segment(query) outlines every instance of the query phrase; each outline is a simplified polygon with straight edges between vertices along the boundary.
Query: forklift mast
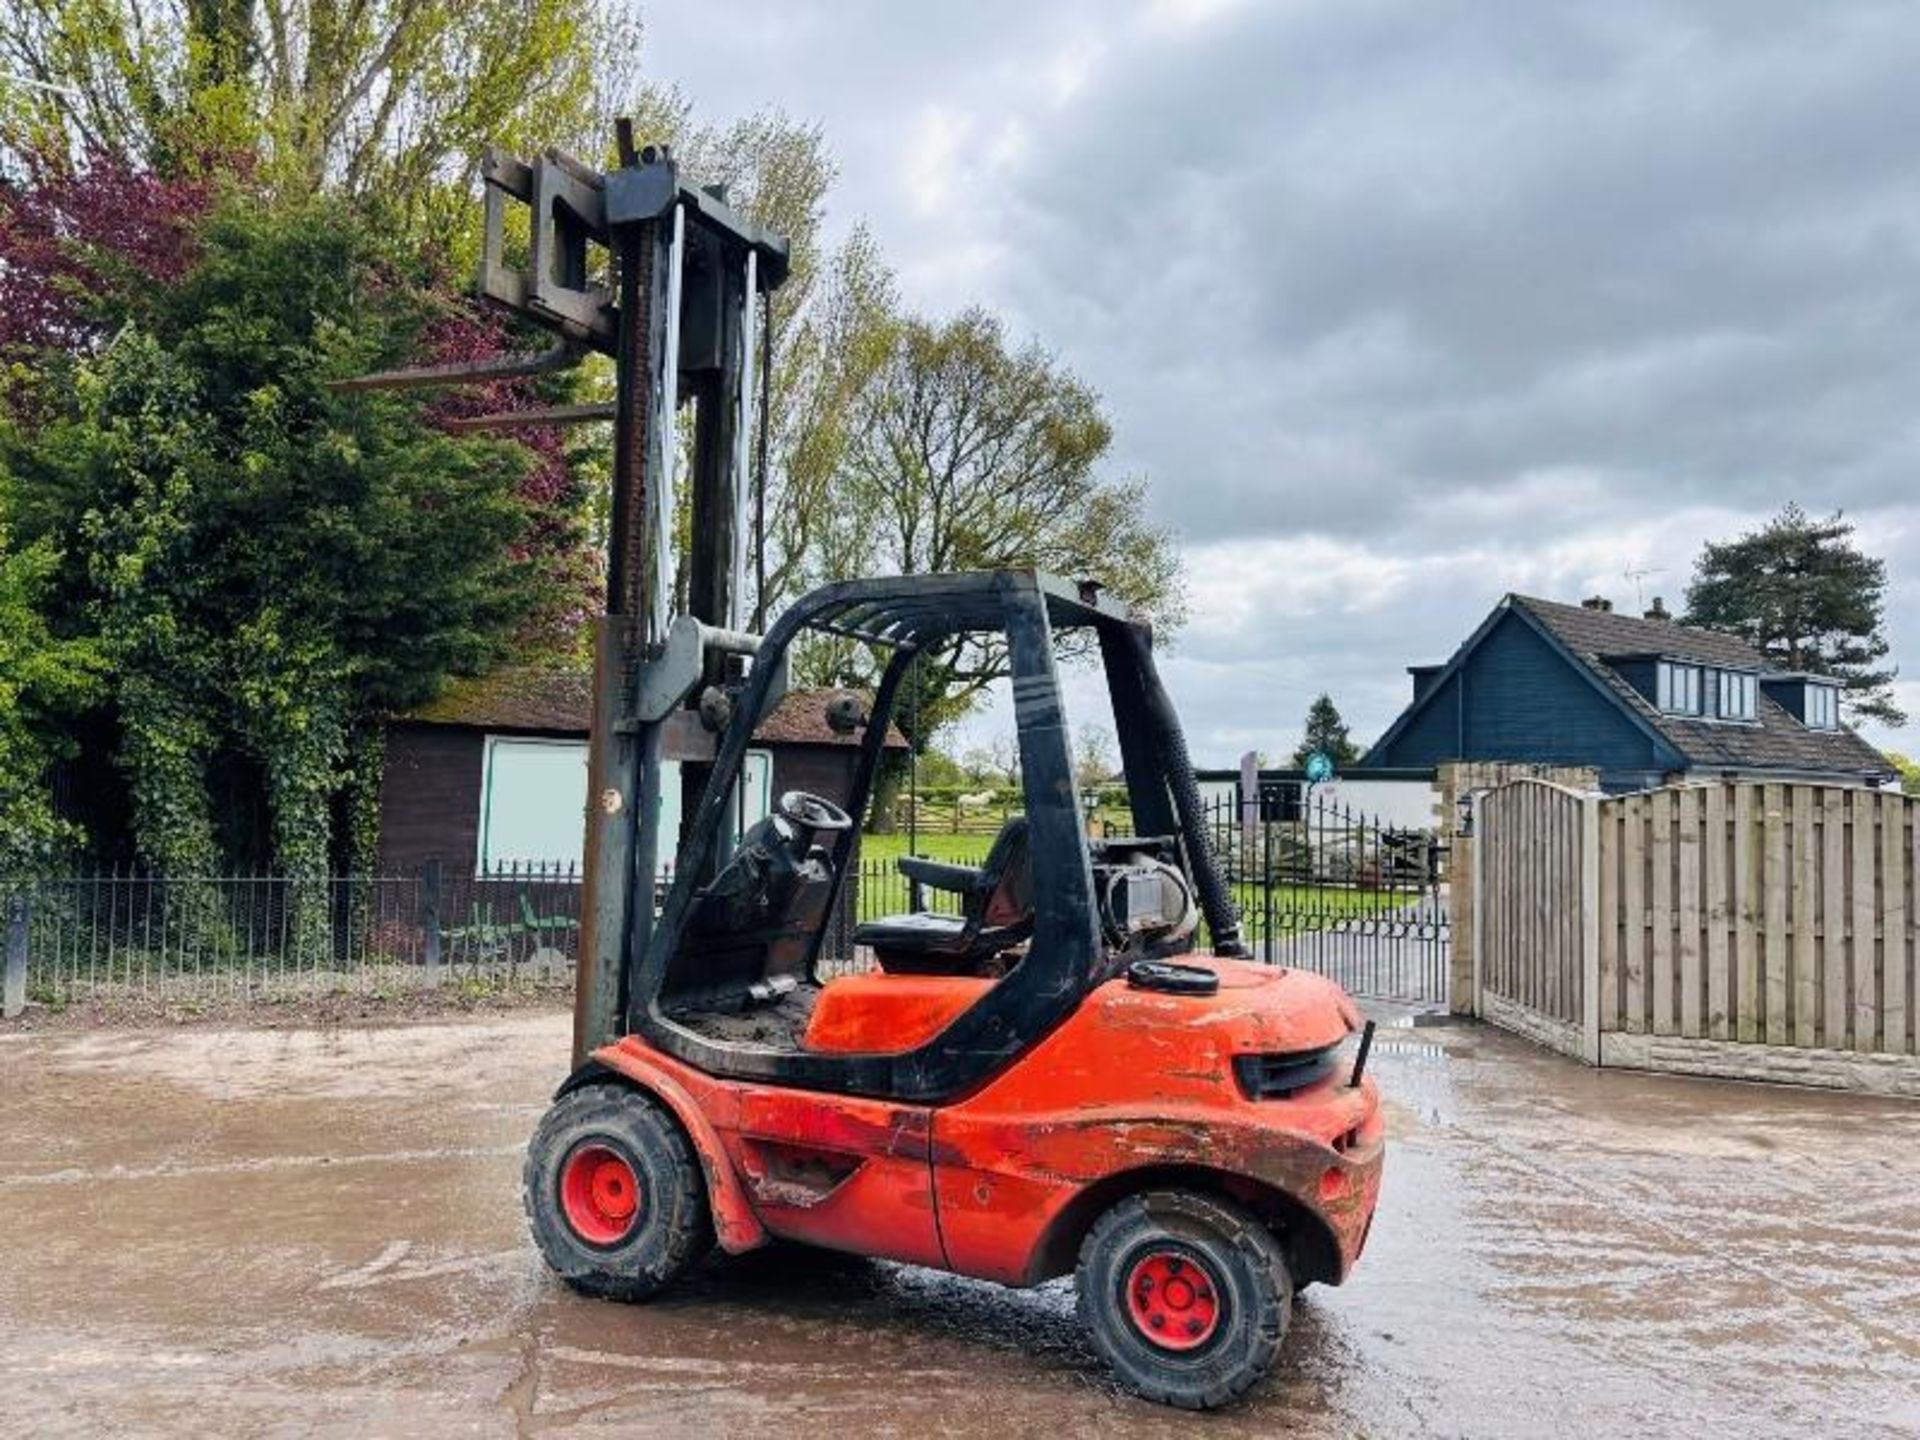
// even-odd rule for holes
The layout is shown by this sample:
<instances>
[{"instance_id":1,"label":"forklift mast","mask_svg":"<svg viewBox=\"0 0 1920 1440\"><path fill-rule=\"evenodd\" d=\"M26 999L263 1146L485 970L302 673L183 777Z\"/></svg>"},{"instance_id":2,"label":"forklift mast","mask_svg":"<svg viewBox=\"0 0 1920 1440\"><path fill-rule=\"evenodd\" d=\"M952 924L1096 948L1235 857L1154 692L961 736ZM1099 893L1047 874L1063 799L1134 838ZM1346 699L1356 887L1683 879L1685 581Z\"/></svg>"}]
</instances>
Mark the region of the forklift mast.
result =
<instances>
[{"instance_id":1,"label":"forklift mast","mask_svg":"<svg viewBox=\"0 0 1920 1440\"><path fill-rule=\"evenodd\" d=\"M687 184L664 149L624 145L623 166L603 176L597 209L590 189L557 184L551 205L536 185L532 199L535 230L553 236L563 284L533 256L534 313L593 313L611 328L616 367L615 454L605 614L595 634L594 711L588 763L589 810L574 1037L576 1059L620 1033L632 974L649 949L660 858L674 853L678 836L661 836L663 760L681 760L680 781L690 798L706 789L716 732L726 724L726 675L757 649L746 606L758 367L765 364L765 324L755 327L756 309L787 276L787 244L732 212L721 194ZM618 293L612 305L588 283L579 258L595 243L608 250ZM679 409L690 399L694 407L690 464L682 487ZM675 500L689 497L684 552ZM490 211L486 255L498 255L497 228ZM510 195L489 177L489 197Z\"/></svg>"},{"instance_id":2,"label":"forklift mast","mask_svg":"<svg viewBox=\"0 0 1920 1440\"><path fill-rule=\"evenodd\" d=\"M486 300L557 335L555 348L539 356L358 376L340 389L385 389L482 382L561 371L593 351L614 359L616 396L611 406L573 406L472 418L458 428L478 430L614 421L614 457L604 614L596 624L582 924L573 1042L575 1061L620 1034L630 976L648 950L659 860L674 853L678 837L660 835L662 761L678 761L688 801L703 793L729 709L727 683L737 681L758 647L747 605L749 549L757 550L754 467L768 365L767 297L788 277L789 244L734 211L721 187L693 185L664 145L635 146L629 121L617 134L620 164L604 173L554 149L526 162L491 150L483 160L484 226L478 290ZM526 226L526 267L508 257L516 220ZM726 863L724 843L707 866Z\"/></svg>"},{"instance_id":3,"label":"forklift mast","mask_svg":"<svg viewBox=\"0 0 1920 1440\"><path fill-rule=\"evenodd\" d=\"M785 691L788 647L802 615L788 614L764 642L746 605L748 556L762 554L754 469L764 449L769 296L788 276L788 243L735 213L721 189L690 184L665 146L638 147L621 121L618 167L601 173L556 150L526 162L491 151L482 162L485 202L479 293L490 302L556 334L555 348L541 355L370 375L341 383L346 390L446 385L556 372L597 351L614 359L615 397L611 406L573 406L464 419L465 430L614 421L614 452L605 612L595 625L581 934L573 1033L574 1065L653 1015L664 974L691 896L728 868L741 815L741 771L749 732ZM1098 585L1001 574L867 583L920 618L877 647L926 631L897 652L876 698L875 732L883 736L901 664L970 611L962 597L1030 591L1029 600L972 615L975 628L995 629L1024 607L1063 607L1099 632L1137 817L1159 833L1180 832L1217 955L1243 954L1232 897L1209 850L1179 722L1154 672L1147 631L1098 599ZM665 761L678 762L682 833L661 834ZM1051 662L1015 685L1015 699L1058 705ZM861 805L878 756L870 733L856 791ZM678 865L672 898L657 890L664 856ZM520 220L527 227L524 269L508 256ZM817 591L799 609L840 603ZM851 836L835 862L844 873ZM865 634L849 620L837 633Z\"/></svg>"}]
</instances>

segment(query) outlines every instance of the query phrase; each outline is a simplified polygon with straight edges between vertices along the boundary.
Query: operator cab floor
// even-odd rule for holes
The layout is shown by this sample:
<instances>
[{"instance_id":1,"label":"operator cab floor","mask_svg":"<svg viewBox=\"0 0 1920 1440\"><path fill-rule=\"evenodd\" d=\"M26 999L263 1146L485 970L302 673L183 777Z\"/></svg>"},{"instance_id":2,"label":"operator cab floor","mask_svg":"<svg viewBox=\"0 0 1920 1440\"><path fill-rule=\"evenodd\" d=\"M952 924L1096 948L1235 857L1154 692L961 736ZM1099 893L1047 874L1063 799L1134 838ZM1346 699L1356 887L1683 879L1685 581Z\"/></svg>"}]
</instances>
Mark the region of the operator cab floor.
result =
<instances>
[{"instance_id":1,"label":"operator cab floor","mask_svg":"<svg viewBox=\"0 0 1920 1440\"><path fill-rule=\"evenodd\" d=\"M720 1043L799 1051L821 987L818 982L805 981L774 1001L702 1009L676 1010L670 1015L675 1024Z\"/></svg>"}]
</instances>

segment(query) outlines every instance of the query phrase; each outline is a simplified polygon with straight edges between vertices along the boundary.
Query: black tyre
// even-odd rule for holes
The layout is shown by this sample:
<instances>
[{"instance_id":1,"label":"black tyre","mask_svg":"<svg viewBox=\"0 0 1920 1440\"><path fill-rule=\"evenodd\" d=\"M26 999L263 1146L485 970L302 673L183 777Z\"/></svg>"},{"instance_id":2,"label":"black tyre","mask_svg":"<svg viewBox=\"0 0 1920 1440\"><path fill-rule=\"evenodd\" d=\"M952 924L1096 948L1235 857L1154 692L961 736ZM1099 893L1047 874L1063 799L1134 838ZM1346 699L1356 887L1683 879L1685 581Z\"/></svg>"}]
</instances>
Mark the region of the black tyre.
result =
<instances>
[{"instance_id":1,"label":"black tyre","mask_svg":"<svg viewBox=\"0 0 1920 1440\"><path fill-rule=\"evenodd\" d=\"M1079 1312L1097 1348L1125 1387L1148 1399L1189 1409L1212 1409L1240 1397L1266 1374L1274 1361L1289 1324L1294 1287L1283 1254L1273 1235L1253 1215L1227 1200L1195 1191L1144 1192L1119 1202L1097 1220L1081 1246L1076 1280Z\"/></svg>"},{"instance_id":2,"label":"black tyre","mask_svg":"<svg viewBox=\"0 0 1920 1440\"><path fill-rule=\"evenodd\" d=\"M689 1143L671 1116L646 1094L615 1085L591 1085L564 1095L547 1111L530 1142L523 1175L524 1203L536 1243L550 1267L574 1289L594 1296L631 1301L645 1299L671 1283L712 1247L712 1227L703 1174Z\"/></svg>"}]
</instances>

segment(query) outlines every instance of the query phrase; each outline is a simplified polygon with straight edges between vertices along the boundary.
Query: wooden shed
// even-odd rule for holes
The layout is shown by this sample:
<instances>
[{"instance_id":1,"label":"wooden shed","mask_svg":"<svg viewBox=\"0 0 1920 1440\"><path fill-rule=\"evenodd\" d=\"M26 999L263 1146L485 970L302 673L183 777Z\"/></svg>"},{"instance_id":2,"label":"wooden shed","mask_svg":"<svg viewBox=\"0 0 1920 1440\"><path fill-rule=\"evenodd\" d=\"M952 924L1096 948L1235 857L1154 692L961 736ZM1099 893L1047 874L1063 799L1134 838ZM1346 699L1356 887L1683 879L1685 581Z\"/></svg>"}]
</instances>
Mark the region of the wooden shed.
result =
<instances>
[{"instance_id":1,"label":"wooden shed","mask_svg":"<svg viewBox=\"0 0 1920 1440\"><path fill-rule=\"evenodd\" d=\"M480 678L456 681L435 701L390 723L381 804L380 865L388 873L406 872L434 860L454 874L484 874L518 865L565 866L580 861L586 799L586 745L591 707L591 676L586 670L508 666ZM826 723L826 706L841 690L815 690L790 693L759 728L747 764L747 822L765 815L775 796L788 789L805 789L842 803L847 799L859 737L837 735ZM704 746L689 712L686 736L668 736L667 755L696 755ZM667 833L673 833L679 798L678 759L666 760ZM897 730L888 736L889 749L906 748Z\"/></svg>"}]
</instances>

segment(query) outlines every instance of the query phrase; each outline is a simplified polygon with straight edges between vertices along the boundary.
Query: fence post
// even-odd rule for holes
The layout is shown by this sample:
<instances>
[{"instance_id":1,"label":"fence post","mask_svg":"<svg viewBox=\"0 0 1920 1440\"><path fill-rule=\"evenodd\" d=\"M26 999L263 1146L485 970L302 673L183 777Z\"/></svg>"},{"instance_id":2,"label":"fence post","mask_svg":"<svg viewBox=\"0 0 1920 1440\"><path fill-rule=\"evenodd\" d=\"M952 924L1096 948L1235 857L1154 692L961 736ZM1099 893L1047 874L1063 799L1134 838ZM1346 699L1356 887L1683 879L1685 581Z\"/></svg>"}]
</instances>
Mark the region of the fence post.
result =
<instances>
[{"instance_id":1,"label":"fence post","mask_svg":"<svg viewBox=\"0 0 1920 1440\"><path fill-rule=\"evenodd\" d=\"M1479 1018L1484 1012L1483 996L1485 915L1484 910L1484 875L1488 851L1483 812L1484 791L1471 791L1468 797L1471 880L1470 893L1471 1014Z\"/></svg>"},{"instance_id":2,"label":"fence post","mask_svg":"<svg viewBox=\"0 0 1920 1440\"><path fill-rule=\"evenodd\" d=\"M1581 800L1581 916L1583 1037L1589 1062L1597 1067L1602 1064L1601 1041L1600 949L1601 943L1599 904L1600 797L1590 794Z\"/></svg>"},{"instance_id":3,"label":"fence post","mask_svg":"<svg viewBox=\"0 0 1920 1440\"><path fill-rule=\"evenodd\" d=\"M24 890L14 894L9 900L5 948L3 999L0 1003L0 1011L7 1020L18 1017L25 1009L29 929L29 903Z\"/></svg>"},{"instance_id":4,"label":"fence post","mask_svg":"<svg viewBox=\"0 0 1920 1440\"><path fill-rule=\"evenodd\" d=\"M425 934L425 949L424 958L427 982L431 985L438 985L441 975L442 952L441 915L442 883L442 863L438 859L426 861L421 870L421 921Z\"/></svg>"},{"instance_id":5,"label":"fence post","mask_svg":"<svg viewBox=\"0 0 1920 1440\"><path fill-rule=\"evenodd\" d=\"M1240 852L1243 857L1250 856L1255 846L1256 830L1261 818L1261 809L1259 789L1259 759L1256 751L1248 751L1241 757L1239 765L1239 800Z\"/></svg>"}]
</instances>

